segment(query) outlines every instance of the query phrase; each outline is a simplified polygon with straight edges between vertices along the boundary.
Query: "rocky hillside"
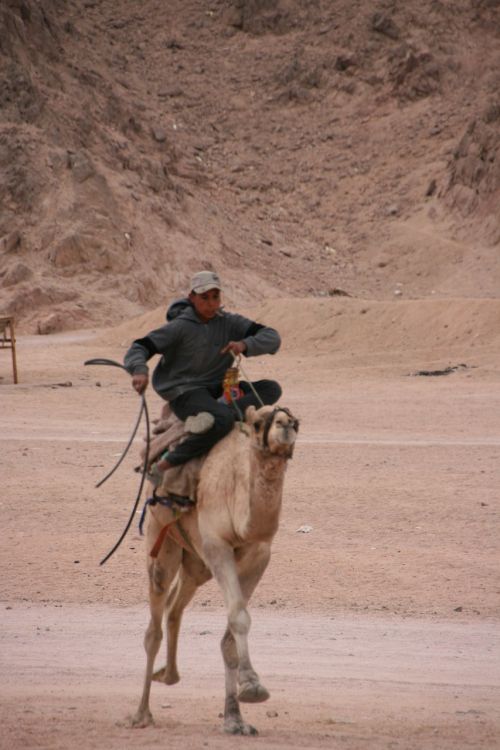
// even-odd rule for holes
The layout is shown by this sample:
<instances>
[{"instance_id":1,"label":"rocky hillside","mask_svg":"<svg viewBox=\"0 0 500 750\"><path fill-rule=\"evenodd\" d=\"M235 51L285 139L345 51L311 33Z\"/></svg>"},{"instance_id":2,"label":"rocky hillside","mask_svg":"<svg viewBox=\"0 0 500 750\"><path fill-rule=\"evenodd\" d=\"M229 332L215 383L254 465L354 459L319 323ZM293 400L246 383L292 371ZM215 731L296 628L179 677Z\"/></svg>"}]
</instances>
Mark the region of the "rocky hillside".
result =
<instances>
[{"instance_id":1,"label":"rocky hillside","mask_svg":"<svg viewBox=\"0 0 500 750\"><path fill-rule=\"evenodd\" d=\"M498 296L500 288L500 85L500 2L496 0L427 0L409 2L344 0L192 0L2 0L0 11L0 310L15 313L24 330L46 332L67 328L114 323L151 308L185 288L193 269L216 267L227 280L227 300L245 304L273 296L349 294L380 299L437 296Z\"/></svg>"}]
</instances>

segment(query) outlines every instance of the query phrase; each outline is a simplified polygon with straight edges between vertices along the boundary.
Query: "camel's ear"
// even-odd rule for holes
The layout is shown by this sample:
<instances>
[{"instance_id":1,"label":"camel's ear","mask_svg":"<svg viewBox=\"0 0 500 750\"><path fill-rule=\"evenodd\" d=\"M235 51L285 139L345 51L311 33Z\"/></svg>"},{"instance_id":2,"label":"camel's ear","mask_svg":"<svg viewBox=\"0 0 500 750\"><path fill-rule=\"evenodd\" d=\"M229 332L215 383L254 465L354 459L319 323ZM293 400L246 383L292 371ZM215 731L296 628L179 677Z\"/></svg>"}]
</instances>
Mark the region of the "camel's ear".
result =
<instances>
[{"instance_id":1,"label":"camel's ear","mask_svg":"<svg viewBox=\"0 0 500 750\"><path fill-rule=\"evenodd\" d=\"M247 407L245 414L245 420L247 424L251 425L255 422L256 407L252 405L251 405Z\"/></svg>"}]
</instances>

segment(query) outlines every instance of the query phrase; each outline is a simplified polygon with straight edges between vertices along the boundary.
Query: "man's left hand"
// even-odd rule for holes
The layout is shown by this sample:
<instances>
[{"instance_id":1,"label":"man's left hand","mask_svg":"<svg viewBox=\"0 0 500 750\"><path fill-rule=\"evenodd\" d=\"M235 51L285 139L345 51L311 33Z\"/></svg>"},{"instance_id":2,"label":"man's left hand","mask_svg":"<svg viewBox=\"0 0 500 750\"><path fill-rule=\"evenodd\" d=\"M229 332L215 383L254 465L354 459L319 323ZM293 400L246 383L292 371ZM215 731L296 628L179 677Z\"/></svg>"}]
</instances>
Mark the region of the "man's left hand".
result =
<instances>
[{"instance_id":1,"label":"man's left hand","mask_svg":"<svg viewBox=\"0 0 500 750\"><path fill-rule=\"evenodd\" d=\"M237 356L245 352L246 350L246 344L242 341L230 341L221 351L222 355L223 354L230 352Z\"/></svg>"}]
</instances>

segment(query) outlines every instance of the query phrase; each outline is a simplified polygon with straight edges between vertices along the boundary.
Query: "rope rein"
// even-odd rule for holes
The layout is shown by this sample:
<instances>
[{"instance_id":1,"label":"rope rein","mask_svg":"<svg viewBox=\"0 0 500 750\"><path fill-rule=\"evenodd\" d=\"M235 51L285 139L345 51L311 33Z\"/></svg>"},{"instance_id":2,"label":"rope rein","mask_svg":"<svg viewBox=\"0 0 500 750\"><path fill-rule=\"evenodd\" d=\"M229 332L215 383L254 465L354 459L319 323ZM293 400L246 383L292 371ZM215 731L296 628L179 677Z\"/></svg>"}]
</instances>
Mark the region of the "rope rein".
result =
<instances>
[{"instance_id":1,"label":"rope rein","mask_svg":"<svg viewBox=\"0 0 500 750\"><path fill-rule=\"evenodd\" d=\"M265 405L264 404L258 393L253 385L252 381L249 378L241 364L241 355L233 355L234 359L235 367L239 368L246 381L249 385L254 395L259 403L261 407Z\"/></svg>"},{"instance_id":2,"label":"rope rein","mask_svg":"<svg viewBox=\"0 0 500 750\"><path fill-rule=\"evenodd\" d=\"M226 371L223 381L223 392L229 404L231 403L237 414L240 424L245 422L244 416L234 396L233 389L238 390L240 379L239 370L248 384L256 399L260 406L264 406L263 402L241 364L241 355L235 355L233 352L233 366Z\"/></svg>"}]
</instances>

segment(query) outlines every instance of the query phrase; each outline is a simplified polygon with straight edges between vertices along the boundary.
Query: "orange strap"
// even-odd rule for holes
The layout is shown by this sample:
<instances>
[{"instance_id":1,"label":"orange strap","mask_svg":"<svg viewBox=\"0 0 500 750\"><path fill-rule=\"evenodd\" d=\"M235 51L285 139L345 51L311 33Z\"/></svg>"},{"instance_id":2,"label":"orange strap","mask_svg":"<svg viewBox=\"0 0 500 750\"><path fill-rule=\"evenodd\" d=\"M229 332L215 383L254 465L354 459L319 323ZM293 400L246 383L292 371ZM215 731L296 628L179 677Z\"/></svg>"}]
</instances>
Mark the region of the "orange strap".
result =
<instances>
[{"instance_id":1,"label":"orange strap","mask_svg":"<svg viewBox=\"0 0 500 750\"><path fill-rule=\"evenodd\" d=\"M156 558L158 555L169 529L172 525L176 523L177 519L170 522L162 528L154 545L150 553L150 557Z\"/></svg>"},{"instance_id":2,"label":"orange strap","mask_svg":"<svg viewBox=\"0 0 500 750\"><path fill-rule=\"evenodd\" d=\"M178 518L177 518L167 524L162 528L152 549L151 548L150 556L156 558L167 535L183 549L189 552L193 552L193 549L189 547L187 541L181 533L177 525Z\"/></svg>"}]
</instances>

